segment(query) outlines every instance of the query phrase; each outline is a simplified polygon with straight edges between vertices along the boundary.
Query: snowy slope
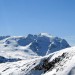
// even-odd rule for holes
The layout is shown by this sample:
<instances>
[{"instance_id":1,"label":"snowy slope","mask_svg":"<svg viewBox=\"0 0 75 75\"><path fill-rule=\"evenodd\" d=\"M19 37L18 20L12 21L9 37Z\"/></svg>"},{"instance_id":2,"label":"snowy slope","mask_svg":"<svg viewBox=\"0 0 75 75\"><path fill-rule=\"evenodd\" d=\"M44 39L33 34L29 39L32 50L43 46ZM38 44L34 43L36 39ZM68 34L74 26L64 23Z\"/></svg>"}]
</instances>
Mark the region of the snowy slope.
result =
<instances>
[{"instance_id":1,"label":"snowy slope","mask_svg":"<svg viewBox=\"0 0 75 75\"><path fill-rule=\"evenodd\" d=\"M51 61L55 58L59 56L60 55L62 54L60 53L66 53L66 54L65 58L56 64L55 63L55 67L51 70L48 71L44 74L42 75L75 75L75 47L70 47L72 48L68 48L55 53L54 56L49 60Z\"/></svg>"},{"instance_id":2,"label":"snowy slope","mask_svg":"<svg viewBox=\"0 0 75 75\"><path fill-rule=\"evenodd\" d=\"M0 74L3 75L75 75L75 60L74 62L75 58L75 47L69 47L71 48L62 49L64 50L57 51L48 55L41 57L43 56L32 59L28 60L30 59L24 60L25 59L19 60L12 62L1 63L0 66ZM48 64L48 68L47 66Z\"/></svg>"}]
</instances>

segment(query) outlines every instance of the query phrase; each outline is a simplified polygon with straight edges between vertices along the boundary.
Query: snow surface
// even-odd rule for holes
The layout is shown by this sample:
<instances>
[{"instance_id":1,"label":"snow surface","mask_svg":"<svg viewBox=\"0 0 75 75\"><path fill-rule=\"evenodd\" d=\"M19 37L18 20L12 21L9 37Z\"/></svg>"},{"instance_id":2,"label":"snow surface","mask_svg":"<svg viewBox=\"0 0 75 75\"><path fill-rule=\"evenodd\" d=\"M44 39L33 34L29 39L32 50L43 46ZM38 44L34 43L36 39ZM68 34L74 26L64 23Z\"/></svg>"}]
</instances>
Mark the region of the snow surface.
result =
<instances>
[{"instance_id":1,"label":"snow surface","mask_svg":"<svg viewBox=\"0 0 75 75\"><path fill-rule=\"evenodd\" d=\"M0 63L0 74L3 75L75 75L75 60L74 62L75 58L75 47L70 47L72 48L68 48L55 52L50 54L46 56L43 56L32 59L27 59L25 60L23 59L19 61L13 62ZM34 67L38 65L38 63L39 65L42 59L46 59L46 58L50 57L50 61L51 61L62 54L63 53L67 53L65 58L61 61L54 65L56 66L51 70L50 70L45 73L44 74L43 70L34 70Z\"/></svg>"},{"instance_id":2,"label":"snow surface","mask_svg":"<svg viewBox=\"0 0 75 75\"><path fill-rule=\"evenodd\" d=\"M66 58L63 59L60 63L56 64L55 68L51 71L49 71L43 75L75 75L75 60L74 62L75 58L75 47L70 47L72 48L68 48L57 52L55 52L54 56L50 59L51 61L58 56L62 54L61 53L67 52L68 53Z\"/></svg>"}]
</instances>

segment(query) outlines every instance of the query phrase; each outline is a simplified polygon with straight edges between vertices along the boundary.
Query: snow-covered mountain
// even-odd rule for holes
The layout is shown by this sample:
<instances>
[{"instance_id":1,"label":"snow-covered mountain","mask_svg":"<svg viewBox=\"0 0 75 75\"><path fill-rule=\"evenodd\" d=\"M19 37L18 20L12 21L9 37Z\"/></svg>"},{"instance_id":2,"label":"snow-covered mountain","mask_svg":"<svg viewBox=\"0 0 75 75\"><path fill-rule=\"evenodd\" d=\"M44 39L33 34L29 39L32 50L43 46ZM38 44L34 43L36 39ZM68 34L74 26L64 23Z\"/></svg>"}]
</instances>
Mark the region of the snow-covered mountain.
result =
<instances>
[{"instance_id":1,"label":"snow-covered mountain","mask_svg":"<svg viewBox=\"0 0 75 75\"><path fill-rule=\"evenodd\" d=\"M71 62L72 61L71 59L74 55L75 52L74 51L75 47L69 48L67 48L71 46L67 43L67 41L66 40L56 37L53 36L46 33L40 33L42 34L34 35L30 34L26 36L0 36L0 75L49 75L47 74L52 75L61 75L61 73L62 71L62 75L68 75L69 72L69 74L70 75L71 71L73 71L72 74L74 69L73 67L74 63L71 63L71 66L68 67L69 63L67 62ZM65 69L63 70L61 71L61 69ZM68 69L69 67L69 70L66 69ZM70 69L72 68L73 70ZM68 63L68 65L66 64ZM66 72L67 70L68 72ZM62 49L64 50L61 50ZM65 67L66 65L66 68Z\"/></svg>"},{"instance_id":2,"label":"snow-covered mountain","mask_svg":"<svg viewBox=\"0 0 75 75\"><path fill-rule=\"evenodd\" d=\"M50 53L60 50L71 46L67 43L67 41L66 40L56 37L53 36L46 33L40 33L42 34L34 35L30 34L26 36L0 36L0 56L3 56L9 58L21 58L22 59L23 58L24 59L28 57L28 56L33 58L34 55L34 57L37 56L41 56L48 55Z\"/></svg>"}]
</instances>

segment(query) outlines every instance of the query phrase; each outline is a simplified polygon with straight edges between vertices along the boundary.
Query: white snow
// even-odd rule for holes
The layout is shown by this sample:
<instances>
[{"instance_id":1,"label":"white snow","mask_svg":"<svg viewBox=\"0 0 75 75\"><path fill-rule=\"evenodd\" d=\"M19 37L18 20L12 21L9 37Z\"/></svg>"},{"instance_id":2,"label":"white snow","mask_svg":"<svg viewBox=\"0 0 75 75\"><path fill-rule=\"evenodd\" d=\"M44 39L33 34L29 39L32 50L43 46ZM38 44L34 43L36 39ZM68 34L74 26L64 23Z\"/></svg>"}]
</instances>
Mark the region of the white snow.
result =
<instances>
[{"instance_id":1,"label":"white snow","mask_svg":"<svg viewBox=\"0 0 75 75\"><path fill-rule=\"evenodd\" d=\"M54 36L47 33L40 33L41 36L45 36L48 37L53 38Z\"/></svg>"},{"instance_id":2,"label":"white snow","mask_svg":"<svg viewBox=\"0 0 75 75\"><path fill-rule=\"evenodd\" d=\"M68 53L67 57L62 60L59 64L56 64L56 67L51 71L49 71L43 75L55 75L53 74L58 75L75 75L74 70L75 72L75 69L72 68L75 67L75 47L70 47L72 48L68 48L55 52L53 56L50 61L51 61L55 58L61 55L62 53L67 52ZM70 72L71 70L71 74Z\"/></svg>"},{"instance_id":3,"label":"white snow","mask_svg":"<svg viewBox=\"0 0 75 75\"><path fill-rule=\"evenodd\" d=\"M56 52L52 53L49 55L43 57L39 57L32 59L21 60L16 62L11 62L1 63L0 66L0 74L3 75L11 75L9 74L14 75L24 75L29 74L34 67L38 64L39 64L42 59L49 57L52 55L53 55L50 60L51 61L55 58L61 55L62 53L67 52L68 53L67 57L63 59L60 63L57 63L55 67L50 71L48 71L44 74L40 73L42 74L38 74L41 72L39 70L37 75L55 75L53 74L60 75L68 75L70 71L72 72L73 71L74 74L74 69L73 68L75 65L75 47L70 47L72 48L67 48ZM70 75L74 75L72 73Z\"/></svg>"}]
</instances>

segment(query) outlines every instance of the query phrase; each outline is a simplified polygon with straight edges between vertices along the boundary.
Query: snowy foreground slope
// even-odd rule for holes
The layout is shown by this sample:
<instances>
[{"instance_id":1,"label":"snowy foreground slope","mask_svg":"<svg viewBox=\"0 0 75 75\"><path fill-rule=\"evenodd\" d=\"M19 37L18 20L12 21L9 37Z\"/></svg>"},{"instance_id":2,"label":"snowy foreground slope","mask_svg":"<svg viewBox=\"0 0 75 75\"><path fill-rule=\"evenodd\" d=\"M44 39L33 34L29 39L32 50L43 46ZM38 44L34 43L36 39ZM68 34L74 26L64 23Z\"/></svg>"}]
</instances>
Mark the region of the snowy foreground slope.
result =
<instances>
[{"instance_id":1,"label":"snowy foreground slope","mask_svg":"<svg viewBox=\"0 0 75 75\"><path fill-rule=\"evenodd\" d=\"M56 52L55 53L50 60L51 61L55 58L61 56L62 53L65 53L64 59L63 57L58 63L56 63L53 69L48 71L44 74L42 75L75 75L75 47L70 47L72 48L69 48Z\"/></svg>"},{"instance_id":2,"label":"snowy foreground slope","mask_svg":"<svg viewBox=\"0 0 75 75\"><path fill-rule=\"evenodd\" d=\"M69 48L68 48L58 51L42 57L43 56L32 59L28 60L30 59L26 60L22 60L24 59L13 62L9 62L3 63L0 64L0 74L3 75L75 75L75 47L71 47Z\"/></svg>"}]
</instances>

